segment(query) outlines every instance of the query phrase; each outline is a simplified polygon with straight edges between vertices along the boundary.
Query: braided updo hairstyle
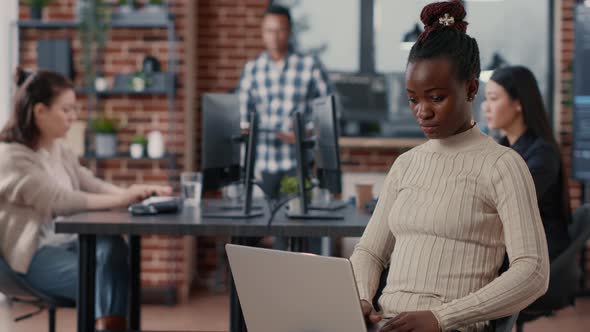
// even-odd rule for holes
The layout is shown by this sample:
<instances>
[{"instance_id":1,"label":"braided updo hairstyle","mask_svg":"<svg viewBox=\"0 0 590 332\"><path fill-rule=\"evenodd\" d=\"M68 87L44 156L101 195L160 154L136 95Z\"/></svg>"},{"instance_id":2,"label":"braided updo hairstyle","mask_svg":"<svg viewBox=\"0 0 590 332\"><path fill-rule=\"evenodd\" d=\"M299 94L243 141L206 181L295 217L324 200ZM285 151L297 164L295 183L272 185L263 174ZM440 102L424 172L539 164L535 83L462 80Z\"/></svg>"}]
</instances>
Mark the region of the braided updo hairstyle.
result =
<instances>
[{"instance_id":1,"label":"braided updo hairstyle","mask_svg":"<svg viewBox=\"0 0 590 332\"><path fill-rule=\"evenodd\" d=\"M452 62L458 78L462 81L477 79L481 72L479 49L476 40L468 35L466 33L468 23L463 21L466 15L465 8L459 0L448 1L432 3L424 7L420 16L421 20L425 26L424 32L420 35L419 39L412 48L409 55L408 63L413 63L420 60L438 58L443 57L447 58Z\"/></svg>"}]
</instances>

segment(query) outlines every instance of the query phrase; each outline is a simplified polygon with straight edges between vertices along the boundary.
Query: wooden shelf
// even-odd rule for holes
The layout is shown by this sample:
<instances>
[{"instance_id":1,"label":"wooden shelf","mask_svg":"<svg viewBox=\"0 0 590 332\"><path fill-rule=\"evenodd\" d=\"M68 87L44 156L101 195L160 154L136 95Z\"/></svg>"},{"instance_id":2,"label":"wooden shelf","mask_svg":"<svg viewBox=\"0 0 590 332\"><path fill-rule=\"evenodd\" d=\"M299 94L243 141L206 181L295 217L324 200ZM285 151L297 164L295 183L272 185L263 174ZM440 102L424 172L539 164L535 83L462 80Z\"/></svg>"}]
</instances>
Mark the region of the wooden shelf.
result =
<instances>
[{"instance_id":1,"label":"wooden shelf","mask_svg":"<svg viewBox=\"0 0 590 332\"><path fill-rule=\"evenodd\" d=\"M103 91L95 91L96 95L103 97L114 96L165 96L169 93L167 91L159 90L146 90L142 91L124 90L107 90ZM87 90L82 88L76 88L76 93L80 95L87 95Z\"/></svg>"},{"instance_id":2,"label":"wooden shelf","mask_svg":"<svg viewBox=\"0 0 590 332\"><path fill-rule=\"evenodd\" d=\"M79 26L79 22L73 21L52 21L30 20L25 20L17 22L18 28L39 29L43 30L45 29L49 30L50 29L59 29L76 28Z\"/></svg>"},{"instance_id":3,"label":"wooden shelf","mask_svg":"<svg viewBox=\"0 0 590 332\"><path fill-rule=\"evenodd\" d=\"M407 149L415 147L424 143L428 140L424 138L381 138L359 137L339 137L339 144L340 148L356 148L379 149Z\"/></svg>"},{"instance_id":4,"label":"wooden shelf","mask_svg":"<svg viewBox=\"0 0 590 332\"><path fill-rule=\"evenodd\" d=\"M136 12L138 13L132 12L124 16L114 15L109 27L117 29L131 29L154 28L168 28L171 21L170 15L166 12L158 13L143 13L143 11ZM45 21L41 20L22 20L17 22L17 27L25 29L36 29L45 30L78 28L80 25L80 21L68 20Z\"/></svg>"},{"instance_id":5,"label":"wooden shelf","mask_svg":"<svg viewBox=\"0 0 590 332\"><path fill-rule=\"evenodd\" d=\"M128 154L119 154L115 156L109 157L98 157L93 154L87 153L80 158L87 160L99 160L97 161L106 160L120 160L143 161L164 161L172 159L177 156L174 154L166 154L160 158L151 158L147 156L140 158L133 158Z\"/></svg>"},{"instance_id":6,"label":"wooden shelf","mask_svg":"<svg viewBox=\"0 0 590 332\"><path fill-rule=\"evenodd\" d=\"M116 74L114 78L114 83L111 88L103 91L94 91L96 95L105 97L112 96L148 96L152 95L167 96L169 93L174 94L174 90L176 78L175 74L167 72L156 72L151 75L152 83L142 91L135 91L130 87L129 83L133 78L133 74ZM77 88L76 92L82 95L89 93L85 88Z\"/></svg>"}]
</instances>

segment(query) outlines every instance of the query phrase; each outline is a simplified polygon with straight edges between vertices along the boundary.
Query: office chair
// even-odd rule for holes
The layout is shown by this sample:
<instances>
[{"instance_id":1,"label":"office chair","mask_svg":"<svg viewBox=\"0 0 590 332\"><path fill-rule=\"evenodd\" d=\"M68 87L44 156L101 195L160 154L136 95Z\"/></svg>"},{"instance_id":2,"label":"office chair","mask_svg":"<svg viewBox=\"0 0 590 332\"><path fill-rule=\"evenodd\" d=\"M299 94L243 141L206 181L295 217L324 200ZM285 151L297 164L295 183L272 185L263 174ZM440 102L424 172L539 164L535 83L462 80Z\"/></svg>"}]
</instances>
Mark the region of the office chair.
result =
<instances>
[{"instance_id":1,"label":"office chair","mask_svg":"<svg viewBox=\"0 0 590 332\"><path fill-rule=\"evenodd\" d=\"M515 314L507 317L501 318L491 321L492 327L493 325L494 332L512 332L513 328L515 325L519 316L519 312Z\"/></svg>"},{"instance_id":2,"label":"office chair","mask_svg":"<svg viewBox=\"0 0 590 332\"><path fill-rule=\"evenodd\" d=\"M543 316L550 316L555 311L574 304L576 295L580 285L581 271L579 259L579 254L585 247L585 243L590 237L590 205L588 204L577 209L573 215L573 221L568 230L572 241L568 248L555 259L551 262L550 271L550 279L547 293L521 312L517 322L517 332L522 332L524 323L534 320Z\"/></svg>"},{"instance_id":3,"label":"office chair","mask_svg":"<svg viewBox=\"0 0 590 332\"><path fill-rule=\"evenodd\" d=\"M14 271L7 263L0 255L0 293L4 293L10 301L30 304L38 308L38 310L29 314L15 318L15 322L24 319L29 318L38 313L46 309L48 310L49 318L49 332L55 332L55 322L56 308L61 307L75 307L75 301L68 299L54 296L50 296L31 287L24 278Z\"/></svg>"}]
</instances>

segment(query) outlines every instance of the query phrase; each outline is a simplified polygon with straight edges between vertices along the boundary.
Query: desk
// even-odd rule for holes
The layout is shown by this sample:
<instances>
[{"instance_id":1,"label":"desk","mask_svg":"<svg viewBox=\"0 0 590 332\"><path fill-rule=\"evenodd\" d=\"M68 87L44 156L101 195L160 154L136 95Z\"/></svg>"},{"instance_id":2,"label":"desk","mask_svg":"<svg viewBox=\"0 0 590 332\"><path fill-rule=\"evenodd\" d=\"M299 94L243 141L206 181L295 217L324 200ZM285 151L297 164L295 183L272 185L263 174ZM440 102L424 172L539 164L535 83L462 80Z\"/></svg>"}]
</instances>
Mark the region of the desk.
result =
<instances>
[{"instance_id":1,"label":"desk","mask_svg":"<svg viewBox=\"0 0 590 332\"><path fill-rule=\"evenodd\" d=\"M201 218L199 208L187 207L179 214L151 216L132 216L126 211L87 212L57 219L54 230L58 233L78 233L80 242L79 261L80 271L79 275L78 324L78 332L93 332L95 323L94 315L95 255L96 235L129 235L130 263L130 276L129 329L140 330L140 255L141 243L140 236L149 234L174 235L213 236L223 235L232 237L232 243L246 245L250 243L250 237L260 237L270 235L290 237L295 245L293 249L299 251L305 250L305 237L335 236L361 236L368 219L368 215L358 214L353 206L337 212L346 216L344 220L293 220L286 217L283 211L278 212L272 224L268 225L268 211L262 217L243 219L223 219ZM230 331L235 332L246 331L238 298L232 281L230 296Z\"/></svg>"},{"instance_id":2,"label":"desk","mask_svg":"<svg viewBox=\"0 0 590 332\"><path fill-rule=\"evenodd\" d=\"M358 237L362 235L370 217L367 213L358 211L355 206L350 205L343 209L332 211L324 211L328 213L343 215L345 219L337 220L311 220L292 219L288 218L284 211L279 211L275 216L269 230L272 235L289 238L292 246L292 251L307 251L307 238L314 237ZM318 214L318 211L313 212Z\"/></svg>"}]
</instances>

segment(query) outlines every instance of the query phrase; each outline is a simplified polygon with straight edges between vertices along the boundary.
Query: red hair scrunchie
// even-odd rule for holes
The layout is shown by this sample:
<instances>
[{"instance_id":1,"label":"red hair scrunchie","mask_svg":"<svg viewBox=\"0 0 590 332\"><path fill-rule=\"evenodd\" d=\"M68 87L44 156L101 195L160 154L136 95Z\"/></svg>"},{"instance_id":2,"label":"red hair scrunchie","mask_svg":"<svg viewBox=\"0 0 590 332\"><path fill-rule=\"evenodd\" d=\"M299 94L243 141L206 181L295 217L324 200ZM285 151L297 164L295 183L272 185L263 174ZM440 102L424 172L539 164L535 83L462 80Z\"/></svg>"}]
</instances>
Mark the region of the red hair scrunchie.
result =
<instances>
[{"instance_id":1,"label":"red hair scrunchie","mask_svg":"<svg viewBox=\"0 0 590 332\"><path fill-rule=\"evenodd\" d=\"M419 36L418 43L422 42L429 36L431 32L444 29L453 29L466 34L468 23L462 20L465 18L466 14L465 8L459 0L451 0L453 1L448 1L433 3L426 6L423 9L420 16L421 20L424 24L424 32Z\"/></svg>"}]
</instances>

